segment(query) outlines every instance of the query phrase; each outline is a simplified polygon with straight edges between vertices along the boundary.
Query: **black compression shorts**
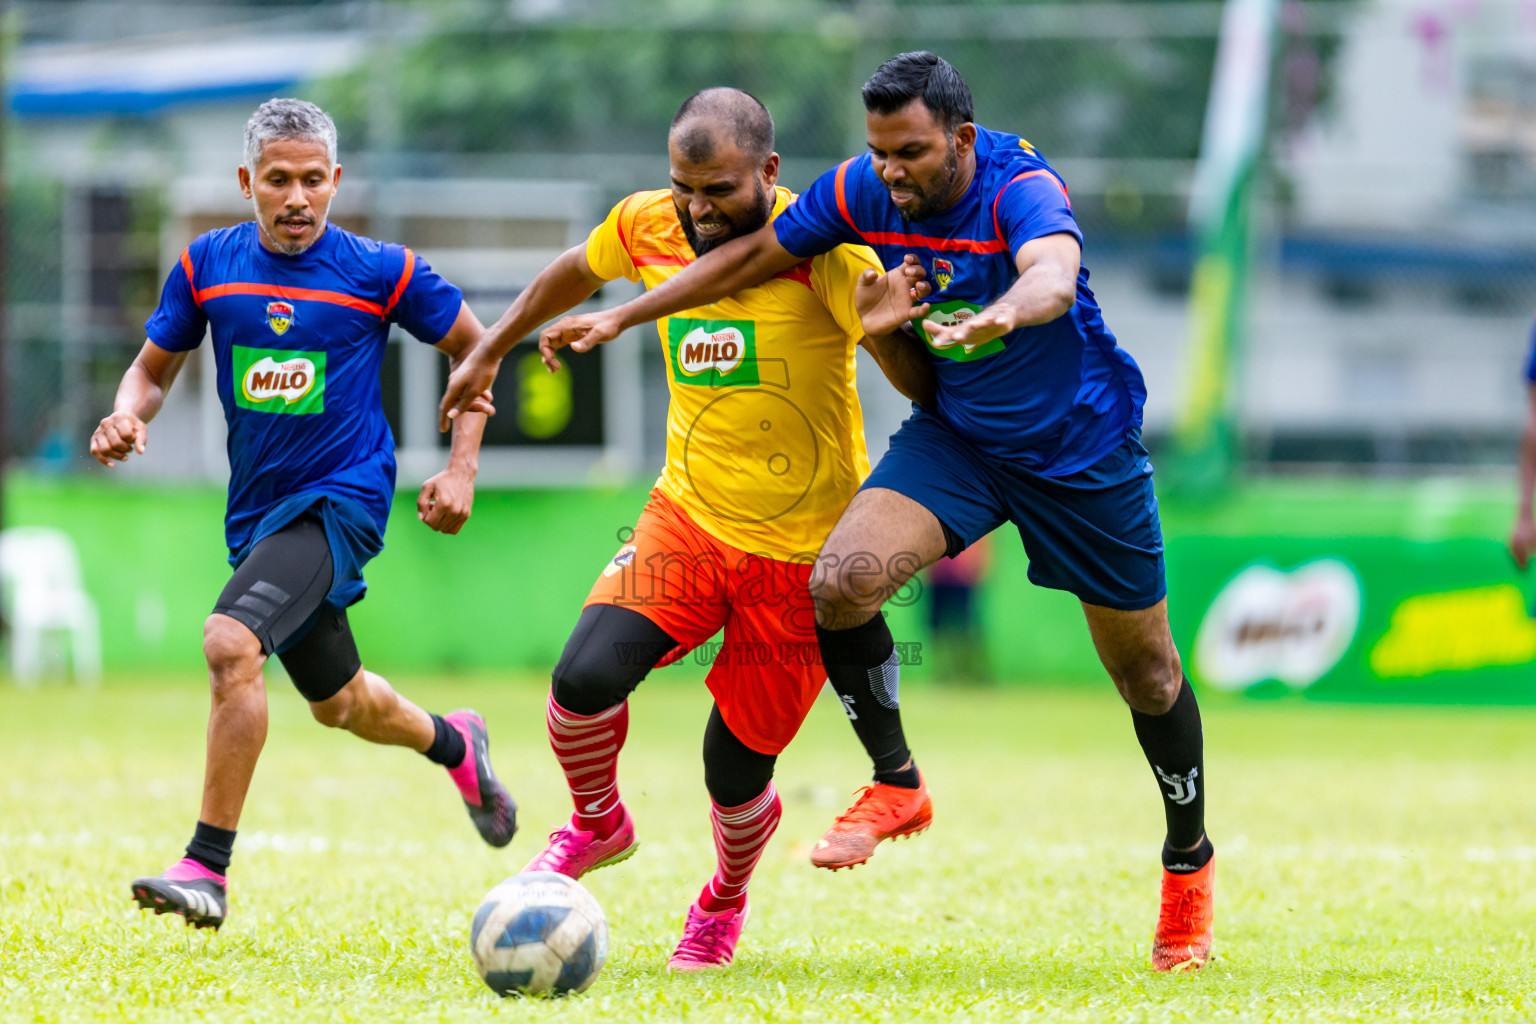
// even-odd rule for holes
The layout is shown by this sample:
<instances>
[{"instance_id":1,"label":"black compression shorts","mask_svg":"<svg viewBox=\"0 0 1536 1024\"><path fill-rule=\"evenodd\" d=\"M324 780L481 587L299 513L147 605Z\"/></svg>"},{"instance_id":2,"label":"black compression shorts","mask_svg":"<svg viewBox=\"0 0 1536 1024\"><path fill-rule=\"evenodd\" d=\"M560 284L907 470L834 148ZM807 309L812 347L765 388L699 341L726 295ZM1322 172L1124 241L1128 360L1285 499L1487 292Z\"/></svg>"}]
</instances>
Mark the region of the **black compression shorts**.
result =
<instances>
[{"instance_id":1,"label":"black compression shorts","mask_svg":"<svg viewBox=\"0 0 1536 1024\"><path fill-rule=\"evenodd\" d=\"M322 519L312 510L259 542L236 570L217 601L213 612L235 619L249 628L261 642L263 654L276 653L300 693L312 703L333 698L361 669L361 661L345 612L324 601L332 585L334 566Z\"/></svg>"}]
</instances>

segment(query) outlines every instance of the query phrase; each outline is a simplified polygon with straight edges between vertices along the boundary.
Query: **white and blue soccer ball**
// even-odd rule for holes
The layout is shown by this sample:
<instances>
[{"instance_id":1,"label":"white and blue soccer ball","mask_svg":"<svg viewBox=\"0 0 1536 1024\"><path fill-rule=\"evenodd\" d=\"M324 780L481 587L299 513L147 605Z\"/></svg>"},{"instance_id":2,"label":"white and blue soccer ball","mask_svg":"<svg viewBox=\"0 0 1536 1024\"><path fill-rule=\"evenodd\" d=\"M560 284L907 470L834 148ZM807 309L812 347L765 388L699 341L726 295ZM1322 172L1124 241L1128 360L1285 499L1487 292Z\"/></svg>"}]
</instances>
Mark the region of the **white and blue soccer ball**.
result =
<instances>
[{"instance_id":1,"label":"white and blue soccer ball","mask_svg":"<svg viewBox=\"0 0 1536 1024\"><path fill-rule=\"evenodd\" d=\"M596 900L579 882L555 872L526 872L507 879L490 891L474 916L471 931L471 949L476 968L489 987L501 995L562 995L585 990L596 979L606 960L608 941L606 919Z\"/></svg>"}]
</instances>

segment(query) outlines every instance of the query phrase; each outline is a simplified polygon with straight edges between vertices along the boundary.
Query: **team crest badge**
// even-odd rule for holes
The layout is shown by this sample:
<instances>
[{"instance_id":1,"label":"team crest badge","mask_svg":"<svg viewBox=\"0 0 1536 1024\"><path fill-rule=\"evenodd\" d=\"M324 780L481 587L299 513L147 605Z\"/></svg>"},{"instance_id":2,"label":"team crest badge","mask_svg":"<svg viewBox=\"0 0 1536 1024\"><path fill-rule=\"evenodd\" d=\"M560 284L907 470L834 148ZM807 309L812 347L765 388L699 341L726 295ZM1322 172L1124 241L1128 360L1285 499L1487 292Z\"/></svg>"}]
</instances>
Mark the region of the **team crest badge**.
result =
<instances>
[{"instance_id":1,"label":"team crest badge","mask_svg":"<svg viewBox=\"0 0 1536 1024\"><path fill-rule=\"evenodd\" d=\"M294 308L288 301L272 301L266 305L266 318L268 324L275 334L283 336L293 323L295 318Z\"/></svg>"},{"instance_id":2,"label":"team crest badge","mask_svg":"<svg viewBox=\"0 0 1536 1024\"><path fill-rule=\"evenodd\" d=\"M937 290L942 291L951 283L954 273L954 268L950 261L936 258L933 262L935 279L937 283Z\"/></svg>"},{"instance_id":3,"label":"team crest badge","mask_svg":"<svg viewBox=\"0 0 1536 1024\"><path fill-rule=\"evenodd\" d=\"M633 544L623 546L601 573L605 577L612 577L631 565L635 559L637 548Z\"/></svg>"}]
</instances>

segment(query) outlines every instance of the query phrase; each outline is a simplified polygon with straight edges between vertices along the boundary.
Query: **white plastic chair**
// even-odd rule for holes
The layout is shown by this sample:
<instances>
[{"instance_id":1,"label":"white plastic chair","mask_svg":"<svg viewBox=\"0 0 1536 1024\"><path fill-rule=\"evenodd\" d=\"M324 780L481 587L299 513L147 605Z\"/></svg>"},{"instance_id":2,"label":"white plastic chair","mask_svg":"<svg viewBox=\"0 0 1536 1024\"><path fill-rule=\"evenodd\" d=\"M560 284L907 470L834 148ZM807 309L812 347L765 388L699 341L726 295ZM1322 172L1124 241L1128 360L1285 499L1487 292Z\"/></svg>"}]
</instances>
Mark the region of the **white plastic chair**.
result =
<instances>
[{"instance_id":1,"label":"white plastic chair","mask_svg":"<svg viewBox=\"0 0 1536 1024\"><path fill-rule=\"evenodd\" d=\"M0 594L3 598L5 617L10 630L10 667L14 678L22 685L34 685L45 671L49 639L61 635L68 636L71 667L76 680L91 685L99 681L101 669L99 617L95 604L82 587L78 556L71 538L59 530L46 527L18 527L0 531Z\"/></svg>"}]
</instances>

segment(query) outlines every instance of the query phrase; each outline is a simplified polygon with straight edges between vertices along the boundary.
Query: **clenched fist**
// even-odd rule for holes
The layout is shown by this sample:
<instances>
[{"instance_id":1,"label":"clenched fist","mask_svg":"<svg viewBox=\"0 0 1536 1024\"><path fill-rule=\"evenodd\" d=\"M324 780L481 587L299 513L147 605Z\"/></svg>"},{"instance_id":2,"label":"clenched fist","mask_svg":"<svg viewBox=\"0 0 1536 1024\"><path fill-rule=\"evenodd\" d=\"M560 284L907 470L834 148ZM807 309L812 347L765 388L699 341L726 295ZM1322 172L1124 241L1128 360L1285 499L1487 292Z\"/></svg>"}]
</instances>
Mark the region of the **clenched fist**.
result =
<instances>
[{"instance_id":1,"label":"clenched fist","mask_svg":"<svg viewBox=\"0 0 1536 1024\"><path fill-rule=\"evenodd\" d=\"M144 453L147 439L147 428L145 423L134 414L123 412L115 412L101 420L91 438L90 449L91 455L108 468L112 468L116 462L126 462L131 452Z\"/></svg>"}]
</instances>

